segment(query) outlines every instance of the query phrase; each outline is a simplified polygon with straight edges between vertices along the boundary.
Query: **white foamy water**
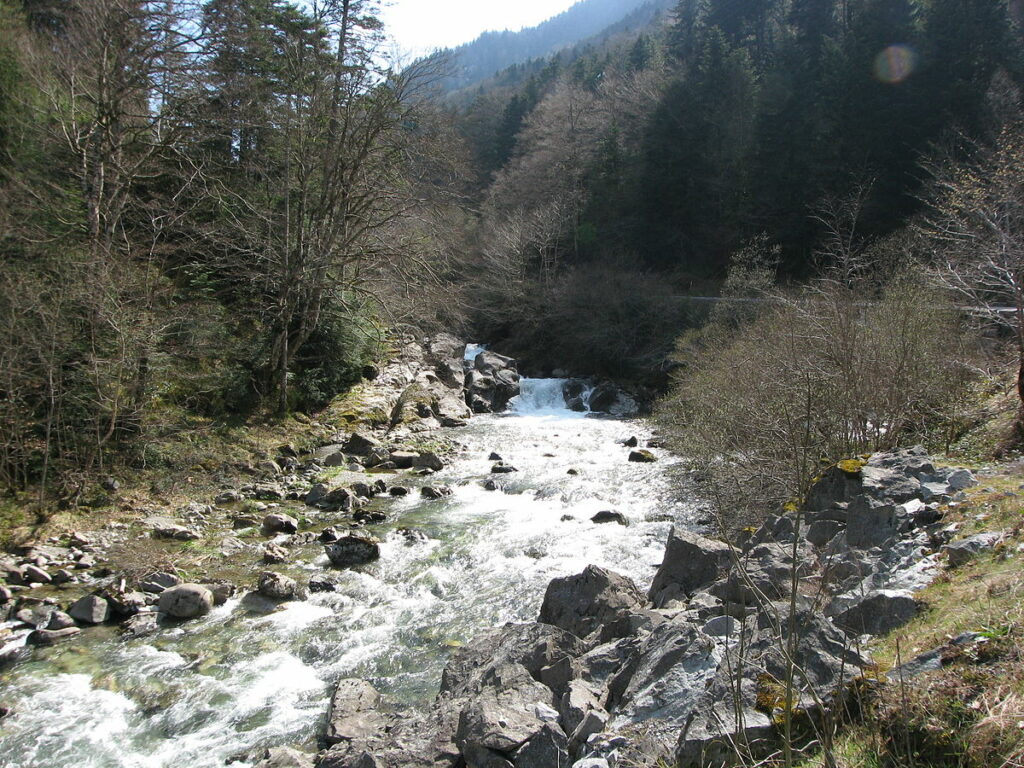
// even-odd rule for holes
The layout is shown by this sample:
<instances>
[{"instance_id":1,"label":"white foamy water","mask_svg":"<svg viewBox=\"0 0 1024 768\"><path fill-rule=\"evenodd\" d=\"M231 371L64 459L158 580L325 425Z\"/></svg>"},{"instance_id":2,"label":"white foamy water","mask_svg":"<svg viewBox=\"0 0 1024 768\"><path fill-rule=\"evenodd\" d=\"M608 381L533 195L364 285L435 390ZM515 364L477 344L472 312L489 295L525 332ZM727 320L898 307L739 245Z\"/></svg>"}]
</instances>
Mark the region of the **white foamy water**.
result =
<instances>
[{"instance_id":1,"label":"white foamy water","mask_svg":"<svg viewBox=\"0 0 1024 768\"><path fill-rule=\"evenodd\" d=\"M209 768L250 763L227 760L270 745L296 745L314 751L333 682L342 677L367 678L399 706L420 707L434 696L445 663L452 651L491 626L536 618L547 582L593 563L627 574L645 590L661 557L670 524L688 520L689 506L672 502L671 457L654 464L629 463L623 438L649 436L643 423L588 416L566 410L561 380L527 380L508 414L480 417L451 434L465 446L464 455L429 481L453 486L453 496L426 502L417 495L386 502L391 521L373 530L383 540L381 561L361 568L334 572L340 591L320 594L266 617L247 614L236 599L204 618L144 639L122 640L109 630L87 630L81 640L43 651L0 673L0 702L15 712L0 722L0 765L9 768ZM589 519L602 509L623 512L631 526L595 525ZM304 550L309 575L327 568L321 549ZM491 475L492 451L519 470L513 474ZM398 527L417 528L427 540L408 544ZM496 479L499 490L485 490L487 479Z\"/></svg>"}]
</instances>

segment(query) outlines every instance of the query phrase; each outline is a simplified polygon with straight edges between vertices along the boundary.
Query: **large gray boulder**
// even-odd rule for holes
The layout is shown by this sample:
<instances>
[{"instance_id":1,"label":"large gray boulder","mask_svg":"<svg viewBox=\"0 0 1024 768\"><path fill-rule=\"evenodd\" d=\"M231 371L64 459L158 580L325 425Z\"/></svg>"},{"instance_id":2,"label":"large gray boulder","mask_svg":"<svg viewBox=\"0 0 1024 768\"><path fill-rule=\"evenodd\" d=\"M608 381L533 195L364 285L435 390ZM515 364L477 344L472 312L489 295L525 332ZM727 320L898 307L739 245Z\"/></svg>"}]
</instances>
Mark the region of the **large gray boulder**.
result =
<instances>
[{"instance_id":1,"label":"large gray boulder","mask_svg":"<svg viewBox=\"0 0 1024 768\"><path fill-rule=\"evenodd\" d=\"M916 616L920 607L918 603L909 592L901 590L877 590L862 597L853 604L833 617L834 624L856 635L870 634L877 635L887 633L904 625Z\"/></svg>"},{"instance_id":2,"label":"large gray boulder","mask_svg":"<svg viewBox=\"0 0 1024 768\"><path fill-rule=\"evenodd\" d=\"M509 665L499 669L493 683L474 696L461 709L455 743L465 755L467 748L483 748L510 755L540 733L548 719L547 714L552 708L552 692L545 686L535 681L521 665Z\"/></svg>"},{"instance_id":3,"label":"large gray boulder","mask_svg":"<svg viewBox=\"0 0 1024 768\"><path fill-rule=\"evenodd\" d=\"M476 413L498 412L504 410L511 399L520 393L519 377L514 360L491 352L484 351L477 355L473 362L473 368L466 375L465 384L467 405Z\"/></svg>"},{"instance_id":4,"label":"large gray boulder","mask_svg":"<svg viewBox=\"0 0 1024 768\"><path fill-rule=\"evenodd\" d=\"M385 716L377 710L381 702L381 695L368 682L357 679L343 679L338 682L331 700L325 737L327 744L336 744L342 741L352 741L368 738L382 731L387 723Z\"/></svg>"},{"instance_id":5,"label":"large gray boulder","mask_svg":"<svg viewBox=\"0 0 1024 768\"><path fill-rule=\"evenodd\" d=\"M537 623L510 624L481 636L455 653L443 671L440 689L442 694L457 697L464 697L483 690L499 669L513 665L522 666L534 679L539 680L543 670L567 658L580 655L584 649L582 642L575 636L555 626Z\"/></svg>"},{"instance_id":6,"label":"large gray boulder","mask_svg":"<svg viewBox=\"0 0 1024 768\"><path fill-rule=\"evenodd\" d=\"M385 731L370 737L340 742L318 756L317 768L454 768L468 765L453 742L460 715L458 702L440 700L427 712L419 714L406 713L402 716L390 716Z\"/></svg>"},{"instance_id":7,"label":"large gray boulder","mask_svg":"<svg viewBox=\"0 0 1024 768\"><path fill-rule=\"evenodd\" d=\"M652 721L656 729L676 729L692 715L700 703L699 694L718 676L721 657L718 645L693 625L684 622L661 625L643 639L609 684L611 703L618 722L636 723Z\"/></svg>"},{"instance_id":8,"label":"large gray boulder","mask_svg":"<svg viewBox=\"0 0 1024 768\"><path fill-rule=\"evenodd\" d=\"M211 591L203 585L185 583L165 590L159 595L158 608L160 612L179 619L189 619L204 615L210 612L214 605L214 597Z\"/></svg>"},{"instance_id":9,"label":"large gray boulder","mask_svg":"<svg viewBox=\"0 0 1024 768\"><path fill-rule=\"evenodd\" d=\"M515 768L552 768L569 765L569 742L561 727L557 723L548 722L541 727L540 731L514 753L513 758Z\"/></svg>"},{"instance_id":10,"label":"large gray boulder","mask_svg":"<svg viewBox=\"0 0 1024 768\"><path fill-rule=\"evenodd\" d=\"M882 545L895 539L899 532L899 523L896 507L890 503L882 503L867 495L862 495L855 498L848 507L846 525L846 541L850 547L866 549Z\"/></svg>"},{"instance_id":11,"label":"large gray boulder","mask_svg":"<svg viewBox=\"0 0 1024 768\"><path fill-rule=\"evenodd\" d=\"M731 548L723 542L712 540L691 532L673 527L669 535L663 560L655 576L648 594L650 600L658 607L673 599L681 599L714 583L729 566L733 556Z\"/></svg>"},{"instance_id":12,"label":"large gray boulder","mask_svg":"<svg viewBox=\"0 0 1024 768\"><path fill-rule=\"evenodd\" d=\"M463 359L466 343L447 333L440 333L426 340L426 360L431 365L440 381L448 388L461 390L464 385L464 363Z\"/></svg>"},{"instance_id":13,"label":"large gray boulder","mask_svg":"<svg viewBox=\"0 0 1024 768\"><path fill-rule=\"evenodd\" d=\"M612 624L627 618L631 612L643 607L644 598L633 582L629 578L590 564L581 574L555 579L550 582L546 591L538 621L553 625L582 638L587 636L604 625Z\"/></svg>"},{"instance_id":14,"label":"large gray boulder","mask_svg":"<svg viewBox=\"0 0 1024 768\"><path fill-rule=\"evenodd\" d=\"M798 560L794 562L792 545L769 542L754 547L735 564L726 578L710 586L709 592L726 603L757 606L787 596L792 590L794 570L798 579L809 571L813 563L805 548L797 550Z\"/></svg>"}]
</instances>

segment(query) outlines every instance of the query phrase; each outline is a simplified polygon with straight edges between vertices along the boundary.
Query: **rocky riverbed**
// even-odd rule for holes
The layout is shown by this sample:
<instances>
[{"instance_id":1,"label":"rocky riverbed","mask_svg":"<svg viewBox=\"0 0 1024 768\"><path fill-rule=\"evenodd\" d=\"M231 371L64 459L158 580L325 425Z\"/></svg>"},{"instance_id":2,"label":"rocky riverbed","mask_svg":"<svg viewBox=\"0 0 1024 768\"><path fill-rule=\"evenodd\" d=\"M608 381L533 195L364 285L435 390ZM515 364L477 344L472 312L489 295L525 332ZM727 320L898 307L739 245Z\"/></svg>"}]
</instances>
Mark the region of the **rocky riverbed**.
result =
<instances>
[{"instance_id":1,"label":"rocky riverbed","mask_svg":"<svg viewBox=\"0 0 1024 768\"><path fill-rule=\"evenodd\" d=\"M423 766L608 768L664 762L684 767L773 752L788 708L802 738L811 739L871 678L864 640L901 626L920 610L914 593L940 571L998 543L998 533L955 542L956 529L941 518L975 480L971 472L938 467L919 449L844 462L826 471L800 511L774 517L736 542L701 535L699 504L670 501L685 473L640 422L600 416L592 411L632 412L632 397L594 382L520 379L511 360L497 356L442 337L410 345L361 390L350 426L309 456L285 446L247 481L176 510L144 510L134 519L37 545L1 562L4 659L0 756L10 766L233 766L347 768ZM173 556L208 547L202 568L175 568ZM787 703L785 681L792 674L795 693Z\"/></svg>"},{"instance_id":2,"label":"rocky riverbed","mask_svg":"<svg viewBox=\"0 0 1024 768\"><path fill-rule=\"evenodd\" d=\"M636 408L631 398L596 382L526 381L509 414L487 415L481 385L479 367L515 372L511 361L487 354L464 361L460 342L445 337L410 345L352 398L334 438L308 456L288 446L252 465L250 478L177 508L146 508L98 530L82 530L5 557L3 706L11 711L0 723L0 756L7 765L137 766L255 764L265 748L289 743L308 756L327 744L324 723L332 686L340 679L365 679L381 690L384 713L423 711L437 692L443 670L452 653L495 625L531 618L550 578L597 563L645 581L653 573L671 523L692 524L693 505L668 503L676 462L657 448L656 464L629 459L651 439L643 423L597 416L587 404L621 412Z\"/></svg>"}]
</instances>

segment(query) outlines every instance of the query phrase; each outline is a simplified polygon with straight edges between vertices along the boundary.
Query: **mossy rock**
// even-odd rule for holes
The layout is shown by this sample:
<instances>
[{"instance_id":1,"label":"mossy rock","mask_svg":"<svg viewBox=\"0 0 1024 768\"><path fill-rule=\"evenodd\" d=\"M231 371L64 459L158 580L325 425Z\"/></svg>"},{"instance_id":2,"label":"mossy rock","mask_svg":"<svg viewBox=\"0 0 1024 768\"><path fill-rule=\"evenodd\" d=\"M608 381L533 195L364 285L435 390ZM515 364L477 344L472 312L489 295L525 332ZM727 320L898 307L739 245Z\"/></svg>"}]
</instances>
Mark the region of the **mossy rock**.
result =
<instances>
[{"instance_id":1,"label":"mossy rock","mask_svg":"<svg viewBox=\"0 0 1024 768\"><path fill-rule=\"evenodd\" d=\"M838 462L836 466L844 473L852 477L860 477L863 468L868 462L863 458L848 459Z\"/></svg>"}]
</instances>

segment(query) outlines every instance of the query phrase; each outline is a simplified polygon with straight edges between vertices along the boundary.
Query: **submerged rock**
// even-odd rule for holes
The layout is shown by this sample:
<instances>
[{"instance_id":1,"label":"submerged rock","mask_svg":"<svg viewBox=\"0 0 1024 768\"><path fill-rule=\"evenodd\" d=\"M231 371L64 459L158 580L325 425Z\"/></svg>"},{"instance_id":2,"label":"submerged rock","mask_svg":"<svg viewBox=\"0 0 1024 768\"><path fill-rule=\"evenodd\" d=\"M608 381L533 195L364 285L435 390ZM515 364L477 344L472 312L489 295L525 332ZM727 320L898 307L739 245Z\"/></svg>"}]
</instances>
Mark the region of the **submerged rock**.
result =
<instances>
[{"instance_id":1,"label":"submerged rock","mask_svg":"<svg viewBox=\"0 0 1024 768\"><path fill-rule=\"evenodd\" d=\"M380 555L379 541L369 536L361 534L351 534L325 546L325 552L332 565L341 568L364 564L379 559Z\"/></svg>"},{"instance_id":2,"label":"submerged rock","mask_svg":"<svg viewBox=\"0 0 1024 768\"><path fill-rule=\"evenodd\" d=\"M591 517L591 521L596 524L616 523L622 526L629 526L629 519L621 513L608 510L603 510Z\"/></svg>"},{"instance_id":3,"label":"submerged rock","mask_svg":"<svg viewBox=\"0 0 1024 768\"><path fill-rule=\"evenodd\" d=\"M304 595L297 582L289 577L270 571L264 571L259 576L257 590L259 594L274 600L291 600L302 599Z\"/></svg>"},{"instance_id":4,"label":"submerged rock","mask_svg":"<svg viewBox=\"0 0 1024 768\"><path fill-rule=\"evenodd\" d=\"M26 641L27 644L37 646L51 646L62 640L74 637L82 631L77 627L68 627L61 629L54 630L44 629L36 629L27 636Z\"/></svg>"}]
</instances>

